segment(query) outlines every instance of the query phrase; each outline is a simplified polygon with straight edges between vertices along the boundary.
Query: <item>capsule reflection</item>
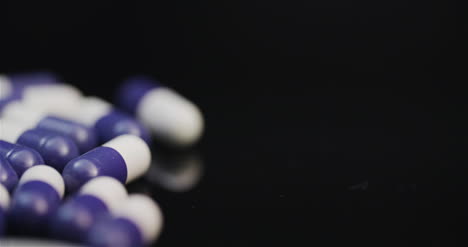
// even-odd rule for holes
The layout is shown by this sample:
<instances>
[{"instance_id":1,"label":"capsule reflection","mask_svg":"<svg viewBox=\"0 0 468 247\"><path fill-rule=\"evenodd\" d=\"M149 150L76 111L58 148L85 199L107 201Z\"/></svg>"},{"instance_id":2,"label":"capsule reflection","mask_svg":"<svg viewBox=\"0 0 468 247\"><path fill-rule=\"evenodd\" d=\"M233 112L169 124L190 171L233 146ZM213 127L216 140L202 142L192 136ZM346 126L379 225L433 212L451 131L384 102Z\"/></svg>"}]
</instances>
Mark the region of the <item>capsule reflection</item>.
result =
<instances>
[{"instance_id":1,"label":"capsule reflection","mask_svg":"<svg viewBox=\"0 0 468 247\"><path fill-rule=\"evenodd\" d=\"M201 156L198 152L191 152L189 153L181 153L169 155L159 154L154 156L151 166L145 178L150 183L157 184L164 188L173 192L185 192L190 190L196 186L200 180L203 174L204 166Z\"/></svg>"}]
</instances>

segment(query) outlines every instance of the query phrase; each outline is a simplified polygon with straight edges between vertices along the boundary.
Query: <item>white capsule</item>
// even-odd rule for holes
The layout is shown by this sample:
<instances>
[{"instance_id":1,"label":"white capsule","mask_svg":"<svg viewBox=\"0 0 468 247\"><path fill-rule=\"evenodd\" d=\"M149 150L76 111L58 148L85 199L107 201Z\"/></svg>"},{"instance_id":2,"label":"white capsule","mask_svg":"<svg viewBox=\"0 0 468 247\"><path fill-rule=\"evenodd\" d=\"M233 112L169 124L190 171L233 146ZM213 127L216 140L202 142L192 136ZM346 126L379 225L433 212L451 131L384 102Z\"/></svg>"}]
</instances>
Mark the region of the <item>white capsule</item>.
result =
<instances>
[{"instance_id":1,"label":"white capsule","mask_svg":"<svg viewBox=\"0 0 468 247\"><path fill-rule=\"evenodd\" d=\"M100 176L92 179L81 187L79 194L85 195L91 195L96 197L102 200L107 206L111 212L118 208L121 203L126 199L128 195L126 190L124 186L120 182L114 178L106 176Z\"/></svg>"},{"instance_id":2,"label":"white capsule","mask_svg":"<svg viewBox=\"0 0 468 247\"><path fill-rule=\"evenodd\" d=\"M147 196L140 194L131 194L127 200L123 202L121 206L116 210L115 215L117 217L127 218L136 225L141 232L143 237L144 242L148 244L154 241L159 235L162 229L163 223L163 216L161 210L157 204L152 199Z\"/></svg>"},{"instance_id":3,"label":"white capsule","mask_svg":"<svg viewBox=\"0 0 468 247\"><path fill-rule=\"evenodd\" d=\"M64 196L65 188L64 182L61 175L56 170L49 166L43 165L37 165L32 167L25 171L19 181L18 186L19 187L24 184L30 181L40 181L48 184L55 189L61 198Z\"/></svg>"}]
</instances>

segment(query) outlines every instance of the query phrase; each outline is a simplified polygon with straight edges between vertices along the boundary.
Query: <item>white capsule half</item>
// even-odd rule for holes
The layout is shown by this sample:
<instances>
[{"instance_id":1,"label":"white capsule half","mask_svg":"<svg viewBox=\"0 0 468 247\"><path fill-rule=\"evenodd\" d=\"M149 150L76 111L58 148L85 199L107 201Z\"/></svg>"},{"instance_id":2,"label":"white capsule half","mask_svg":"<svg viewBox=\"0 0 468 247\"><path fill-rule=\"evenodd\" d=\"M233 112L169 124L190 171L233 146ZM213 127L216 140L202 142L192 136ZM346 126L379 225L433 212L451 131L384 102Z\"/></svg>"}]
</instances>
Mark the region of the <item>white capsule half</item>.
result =
<instances>
[{"instance_id":1,"label":"white capsule half","mask_svg":"<svg viewBox=\"0 0 468 247\"><path fill-rule=\"evenodd\" d=\"M141 99L136 112L139 119L150 128L157 136L166 140L179 146L188 146L196 142L202 135L204 128L204 122L202 114L198 107L174 91L168 88L157 88L150 91Z\"/></svg>"},{"instance_id":2,"label":"white capsule half","mask_svg":"<svg viewBox=\"0 0 468 247\"><path fill-rule=\"evenodd\" d=\"M104 116L110 113L113 108L111 104L99 98L95 97L85 97L80 100L78 108L72 114L68 114L68 118L74 121L84 124L88 126L94 126L97 121Z\"/></svg>"},{"instance_id":3,"label":"white capsule half","mask_svg":"<svg viewBox=\"0 0 468 247\"><path fill-rule=\"evenodd\" d=\"M86 195L91 195L96 197L102 200L107 206L112 213L128 196L128 194L124 186L119 181L114 178L106 176L100 176L92 179L82 186L80 190L79 194Z\"/></svg>"},{"instance_id":4,"label":"white capsule half","mask_svg":"<svg viewBox=\"0 0 468 247\"><path fill-rule=\"evenodd\" d=\"M8 191L1 183L0 186L0 209L3 209L4 212L9 207L10 203L10 196Z\"/></svg>"},{"instance_id":5,"label":"white capsule half","mask_svg":"<svg viewBox=\"0 0 468 247\"><path fill-rule=\"evenodd\" d=\"M64 84L42 84L26 87L23 92L22 100L25 104L30 106L36 109L43 110L47 111L48 113L52 113L68 115L75 110L78 109L80 100L82 98L82 94L77 88L70 85Z\"/></svg>"},{"instance_id":6,"label":"white capsule half","mask_svg":"<svg viewBox=\"0 0 468 247\"><path fill-rule=\"evenodd\" d=\"M162 229L163 225L163 215L159 206L152 199L145 195L139 194L132 194L122 204L115 212L115 216L125 218L136 224L142 234L145 243L150 243L154 241L159 235Z\"/></svg>"},{"instance_id":7,"label":"white capsule half","mask_svg":"<svg viewBox=\"0 0 468 247\"><path fill-rule=\"evenodd\" d=\"M19 187L27 182L32 181L40 181L48 184L55 189L62 199L64 195L65 187L64 182L61 175L53 168L49 166L43 165L37 165L32 167L25 171L19 181L18 186Z\"/></svg>"},{"instance_id":8,"label":"white capsule half","mask_svg":"<svg viewBox=\"0 0 468 247\"><path fill-rule=\"evenodd\" d=\"M37 123L42 119L49 115L45 110L41 109L35 109L27 105L20 101L15 101L10 103L4 107L1 113L2 118L14 121L25 123ZM32 128L35 125L31 125Z\"/></svg>"},{"instance_id":9,"label":"white capsule half","mask_svg":"<svg viewBox=\"0 0 468 247\"><path fill-rule=\"evenodd\" d=\"M132 135L121 135L104 144L103 146L111 148L117 151L122 157L126 165L127 169L127 182L131 181L145 173L149 168L151 161L151 152L146 142L145 142L140 138L136 136Z\"/></svg>"}]
</instances>

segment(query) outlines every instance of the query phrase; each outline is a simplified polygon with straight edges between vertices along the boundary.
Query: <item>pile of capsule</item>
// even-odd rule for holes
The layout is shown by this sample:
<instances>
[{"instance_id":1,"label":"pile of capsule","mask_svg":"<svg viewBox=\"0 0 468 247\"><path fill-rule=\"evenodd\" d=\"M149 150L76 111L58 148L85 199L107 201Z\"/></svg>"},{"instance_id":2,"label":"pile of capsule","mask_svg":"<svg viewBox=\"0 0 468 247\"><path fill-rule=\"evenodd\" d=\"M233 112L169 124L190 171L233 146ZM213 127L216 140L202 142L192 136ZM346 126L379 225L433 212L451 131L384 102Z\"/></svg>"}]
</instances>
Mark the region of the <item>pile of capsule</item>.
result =
<instances>
[{"instance_id":1,"label":"pile of capsule","mask_svg":"<svg viewBox=\"0 0 468 247\"><path fill-rule=\"evenodd\" d=\"M161 232L163 219L159 206L150 198L142 194L128 194L124 186L145 174L151 165L151 153L149 145L153 136L162 142L172 146L185 147L196 143L203 133L203 117L196 106L172 90L149 78L141 76L129 78L123 82L117 91L117 107L100 98L85 96L74 86L60 82L56 75L44 72L26 74L0 75L0 239L8 232L21 235L47 237L93 246L143 246L154 242Z\"/></svg>"}]
</instances>

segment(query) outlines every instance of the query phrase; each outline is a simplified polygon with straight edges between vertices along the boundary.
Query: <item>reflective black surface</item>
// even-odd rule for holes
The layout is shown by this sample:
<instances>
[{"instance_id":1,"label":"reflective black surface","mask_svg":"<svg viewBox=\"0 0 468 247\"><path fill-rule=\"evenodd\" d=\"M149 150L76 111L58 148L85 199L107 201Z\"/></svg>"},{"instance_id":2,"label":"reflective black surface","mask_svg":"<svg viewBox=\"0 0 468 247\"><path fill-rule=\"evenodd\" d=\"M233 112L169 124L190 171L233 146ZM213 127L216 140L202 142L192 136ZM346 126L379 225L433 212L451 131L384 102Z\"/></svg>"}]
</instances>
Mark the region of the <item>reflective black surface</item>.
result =
<instances>
[{"instance_id":1,"label":"reflective black surface","mask_svg":"<svg viewBox=\"0 0 468 247\"><path fill-rule=\"evenodd\" d=\"M460 37L465 25L461 20L463 7L450 1L253 1L170 1L121 3L112 1L47 3L34 1L26 9L23 1L7 1L6 28L2 31L1 68L4 73L44 68L60 73L65 80L75 84L86 93L112 99L114 87L127 75L144 73L157 77L199 105L206 116L207 130L202 142L194 148L164 159L162 150L160 164L177 164L154 167L146 178L131 185L131 190L152 194L161 205L166 216L166 227L156 246L266 246L270 245L367 246L466 246L467 214L465 141L467 121L465 116L466 96L464 65L459 63L461 42Z\"/></svg>"}]
</instances>

